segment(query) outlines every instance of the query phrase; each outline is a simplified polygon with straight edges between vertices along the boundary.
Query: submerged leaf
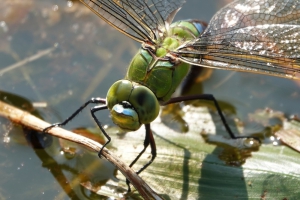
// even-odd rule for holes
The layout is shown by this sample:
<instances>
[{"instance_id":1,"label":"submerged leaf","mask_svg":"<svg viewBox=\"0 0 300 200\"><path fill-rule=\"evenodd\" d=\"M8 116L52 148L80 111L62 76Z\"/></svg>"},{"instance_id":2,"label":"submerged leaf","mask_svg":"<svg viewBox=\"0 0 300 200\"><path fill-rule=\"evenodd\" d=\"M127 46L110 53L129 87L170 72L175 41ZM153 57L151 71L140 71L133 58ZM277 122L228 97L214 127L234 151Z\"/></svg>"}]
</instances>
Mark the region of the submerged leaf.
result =
<instances>
[{"instance_id":1,"label":"submerged leaf","mask_svg":"<svg viewBox=\"0 0 300 200\"><path fill-rule=\"evenodd\" d=\"M293 121L284 121L283 125L283 129L275 133L275 136L280 139L283 143L297 151L300 152L300 122L296 120L291 120Z\"/></svg>"},{"instance_id":2,"label":"submerged leaf","mask_svg":"<svg viewBox=\"0 0 300 200\"><path fill-rule=\"evenodd\" d=\"M258 199L262 198L263 196L267 199L297 199L300 195L300 171L299 154L287 147L283 146L275 146L271 144L263 144L257 152L257 144L248 146L244 144L249 140L243 140L237 141L230 139L224 139L225 131L218 130L216 135L212 135L216 129L209 113L207 109L198 107L189 106L183 115L183 119L189 122L189 133L183 134L175 131L164 125L158 118L152 125L157 148L157 156L153 163L144 171L141 174L142 178L157 192L166 199L247 199L251 198ZM123 138L118 138L117 135L112 135L112 140L115 151L121 158L129 164L143 148L144 127L135 132L129 132ZM137 170L143 166L150 158L150 151L149 148L133 168ZM204 129L211 140L218 141L218 145L209 144L205 142L201 136ZM124 188L126 188L124 177L119 177Z\"/></svg>"}]
</instances>

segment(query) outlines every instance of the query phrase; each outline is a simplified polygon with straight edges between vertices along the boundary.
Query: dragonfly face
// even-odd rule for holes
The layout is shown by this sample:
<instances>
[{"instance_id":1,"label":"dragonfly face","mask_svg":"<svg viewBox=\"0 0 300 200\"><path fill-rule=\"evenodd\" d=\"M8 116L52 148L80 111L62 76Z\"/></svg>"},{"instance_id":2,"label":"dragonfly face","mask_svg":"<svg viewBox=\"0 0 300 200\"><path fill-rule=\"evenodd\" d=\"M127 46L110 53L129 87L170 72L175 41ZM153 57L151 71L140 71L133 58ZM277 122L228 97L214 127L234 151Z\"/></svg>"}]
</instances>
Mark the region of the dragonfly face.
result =
<instances>
[{"instance_id":1,"label":"dragonfly face","mask_svg":"<svg viewBox=\"0 0 300 200\"><path fill-rule=\"evenodd\" d=\"M121 128L134 131L138 129L143 124L147 124L152 122L157 116L159 112L159 104L153 92L145 86L137 84L131 81L127 80L120 80L113 84L109 90L107 96L107 103L108 107L111 112L113 122Z\"/></svg>"}]
</instances>

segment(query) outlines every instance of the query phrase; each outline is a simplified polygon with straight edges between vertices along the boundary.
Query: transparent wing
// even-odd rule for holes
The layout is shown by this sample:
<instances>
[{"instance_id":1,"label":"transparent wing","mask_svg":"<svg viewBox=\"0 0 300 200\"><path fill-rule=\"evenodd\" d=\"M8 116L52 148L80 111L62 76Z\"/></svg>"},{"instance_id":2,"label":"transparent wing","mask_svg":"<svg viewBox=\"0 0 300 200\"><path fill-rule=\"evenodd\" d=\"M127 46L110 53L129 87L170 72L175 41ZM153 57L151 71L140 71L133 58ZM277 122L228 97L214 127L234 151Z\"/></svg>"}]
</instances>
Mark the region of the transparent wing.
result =
<instances>
[{"instance_id":1,"label":"transparent wing","mask_svg":"<svg viewBox=\"0 0 300 200\"><path fill-rule=\"evenodd\" d=\"M176 13L181 7L185 0L79 0L84 4L91 10L106 22L124 34L134 39L139 42L144 42L146 41L154 43L161 35L164 30L167 30L169 25L173 19Z\"/></svg>"},{"instance_id":2,"label":"transparent wing","mask_svg":"<svg viewBox=\"0 0 300 200\"><path fill-rule=\"evenodd\" d=\"M200 37L181 46L174 53L183 61L195 65L214 68L265 74L289 78L300 79L300 2L292 0L261 0L257 1L249 0L237 0L223 8L213 17L204 33Z\"/></svg>"}]
</instances>

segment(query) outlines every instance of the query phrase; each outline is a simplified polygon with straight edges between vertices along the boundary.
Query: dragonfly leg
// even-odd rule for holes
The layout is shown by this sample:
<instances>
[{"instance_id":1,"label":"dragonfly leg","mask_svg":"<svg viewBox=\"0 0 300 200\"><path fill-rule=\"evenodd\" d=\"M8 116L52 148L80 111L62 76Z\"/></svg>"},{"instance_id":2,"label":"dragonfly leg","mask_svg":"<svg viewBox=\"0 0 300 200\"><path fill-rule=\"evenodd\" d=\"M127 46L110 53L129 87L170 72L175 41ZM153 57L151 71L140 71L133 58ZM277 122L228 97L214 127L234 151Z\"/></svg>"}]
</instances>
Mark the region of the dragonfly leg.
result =
<instances>
[{"instance_id":1,"label":"dragonfly leg","mask_svg":"<svg viewBox=\"0 0 300 200\"><path fill-rule=\"evenodd\" d=\"M201 94L197 95L194 95L178 97L172 98L167 102L163 105L173 104L171 103L176 103L184 101L195 100L206 100L213 101L219 115L223 124L224 125L226 130L232 139L243 138L253 138L259 141L260 142L259 138L248 136L235 136L228 124L225 118L217 101L213 95L209 94Z\"/></svg>"},{"instance_id":2,"label":"dragonfly leg","mask_svg":"<svg viewBox=\"0 0 300 200\"><path fill-rule=\"evenodd\" d=\"M156 150L156 146L152 131L150 125L151 124L145 124L146 133L145 134L144 147L142 151L139 154L131 163L129 166L130 167L132 167L138 160L145 151L149 145L150 143L151 151L151 156L152 154L150 161L143 166L142 168L137 171L137 174L139 174L149 166L154 160L157 154ZM126 183L128 187L128 191L126 192L130 192L131 191L130 184L129 180L127 179L126 178Z\"/></svg>"},{"instance_id":3,"label":"dragonfly leg","mask_svg":"<svg viewBox=\"0 0 300 200\"><path fill-rule=\"evenodd\" d=\"M69 117L64 121L60 123L55 123L48 127L44 129L43 128L43 132L47 132L49 130L54 127L58 127L66 125L68 123L76 116L88 105L92 103L101 104L99 103L104 104L106 104L106 100L101 98L91 98L90 100L85 103L79 108Z\"/></svg>"},{"instance_id":4,"label":"dragonfly leg","mask_svg":"<svg viewBox=\"0 0 300 200\"><path fill-rule=\"evenodd\" d=\"M96 106L92 108L91 109L91 114L94 120L95 121L102 132L107 139L106 143L104 144L98 153L99 158L103 157L101 156L102 152L106 145L110 143L111 139L109 135L107 134L102 125L98 119L95 115L95 112L102 110L107 109L107 106L105 105L99 105L101 106Z\"/></svg>"}]
</instances>

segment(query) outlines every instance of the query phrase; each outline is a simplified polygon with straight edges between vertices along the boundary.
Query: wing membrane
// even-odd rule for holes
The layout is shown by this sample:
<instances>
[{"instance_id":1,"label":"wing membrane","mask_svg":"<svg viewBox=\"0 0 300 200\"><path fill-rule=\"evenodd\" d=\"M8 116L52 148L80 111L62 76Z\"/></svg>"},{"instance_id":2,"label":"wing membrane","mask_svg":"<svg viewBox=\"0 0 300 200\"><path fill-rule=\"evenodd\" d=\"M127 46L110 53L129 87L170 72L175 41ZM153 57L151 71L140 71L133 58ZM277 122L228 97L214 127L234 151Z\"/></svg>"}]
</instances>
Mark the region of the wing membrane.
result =
<instances>
[{"instance_id":1,"label":"wing membrane","mask_svg":"<svg viewBox=\"0 0 300 200\"><path fill-rule=\"evenodd\" d=\"M175 52L182 61L195 65L214 68L266 74L282 77L300 79L300 2L296 1L268 0L252 1L254 0L237 0L220 10L212 19L204 33L198 38L181 46Z\"/></svg>"},{"instance_id":2,"label":"wing membrane","mask_svg":"<svg viewBox=\"0 0 300 200\"><path fill-rule=\"evenodd\" d=\"M110 25L112 26L124 34L134 39L139 42L143 42L147 41L150 42L155 43L160 36L162 31L166 30L173 19L174 15L181 7L185 0L79 0L84 4L91 10Z\"/></svg>"}]
</instances>

